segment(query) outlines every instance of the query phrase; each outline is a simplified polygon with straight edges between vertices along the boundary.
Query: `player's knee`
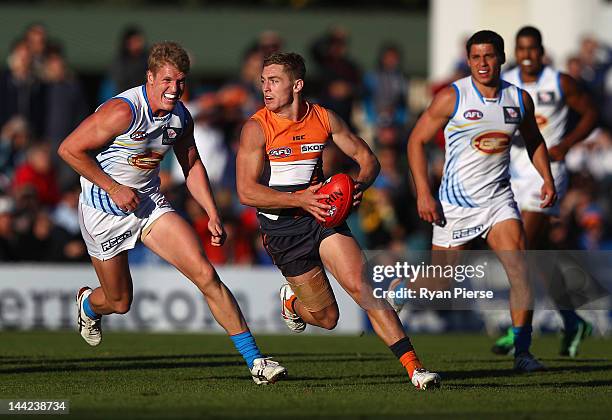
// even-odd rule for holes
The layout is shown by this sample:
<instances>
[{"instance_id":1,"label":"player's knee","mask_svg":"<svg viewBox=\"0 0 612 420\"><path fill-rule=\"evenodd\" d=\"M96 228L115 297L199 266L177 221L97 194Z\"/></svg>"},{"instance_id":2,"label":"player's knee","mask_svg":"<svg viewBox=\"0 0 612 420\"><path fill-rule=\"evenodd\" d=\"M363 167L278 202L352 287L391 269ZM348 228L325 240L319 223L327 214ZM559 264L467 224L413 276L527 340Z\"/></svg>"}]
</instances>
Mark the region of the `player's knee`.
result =
<instances>
[{"instance_id":1,"label":"player's knee","mask_svg":"<svg viewBox=\"0 0 612 420\"><path fill-rule=\"evenodd\" d=\"M206 262L202 263L197 273L195 280L197 284L199 289L206 295L207 291L213 287L216 287L219 283L219 278L213 266L210 263Z\"/></svg>"},{"instance_id":2,"label":"player's knee","mask_svg":"<svg viewBox=\"0 0 612 420\"><path fill-rule=\"evenodd\" d=\"M333 330L336 326L339 318L339 313L336 307L332 306L327 308L319 313L313 313L313 317L317 320L318 325L322 328L329 330Z\"/></svg>"},{"instance_id":3,"label":"player's knee","mask_svg":"<svg viewBox=\"0 0 612 420\"><path fill-rule=\"evenodd\" d=\"M127 313L130 309L132 301L132 297L126 297L115 301L109 302L114 312L115 313L119 314L123 314Z\"/></svg>"},{"instance_id":4,"label":"player's knee","mask_svg":"<svg viewBox=\"0 0 612 420\"><path fill-rule=\"evenodd\" d=\"M363 284L359 279L355 279L355 281L351 281L346 284L345 287L346 290L353 299L353 300L359 304L363 301L364 296L363 295L364 291Z\"/></svg>"}]
</instances>

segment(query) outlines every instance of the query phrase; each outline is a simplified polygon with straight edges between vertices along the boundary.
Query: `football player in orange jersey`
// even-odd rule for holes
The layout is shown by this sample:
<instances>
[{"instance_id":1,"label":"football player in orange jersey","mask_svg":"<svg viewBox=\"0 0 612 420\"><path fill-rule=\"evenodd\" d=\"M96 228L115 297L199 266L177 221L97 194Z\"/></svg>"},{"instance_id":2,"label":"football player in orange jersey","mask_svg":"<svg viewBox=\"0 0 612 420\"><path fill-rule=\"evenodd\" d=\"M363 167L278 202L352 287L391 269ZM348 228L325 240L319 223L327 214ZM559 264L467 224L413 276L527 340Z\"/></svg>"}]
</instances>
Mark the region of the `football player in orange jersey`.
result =
<instances>
[{"instance_id":1,"label":"football player in orange jersey","mask_svg":"<svg viewBox=\"0 0 612 420\"><path fill-rule=\"evenodd\" d=\"M359 165L354 198L354 207L359 204L363 192L375 179L379 171L379 162L365 142L350 131L345 123L333 112L303 99L305 65L302 57L294 53L276 53L265 59L261 78L265 107L252 116L243 127L237 159L237 184L240 201L244 204L258 208L258 217L262 228L264 246L289 283L281 288L281 314L289 328L295 332L302 332L308 324L331 330L335 327L339 316L338 307L324 269L327 269L356 302L366 311L376 333L385 342L407 370L413 384L421 390L440 385L440 376L424 369L395 312L385 300L375 300L370 287L364 276L364 258L346 223L334 228L324 228L316 221L322 221L330 206L317 201L328 196L318 193L322 178L322 152L330 139L347 155Z\"/></svg>"}]
</instances>

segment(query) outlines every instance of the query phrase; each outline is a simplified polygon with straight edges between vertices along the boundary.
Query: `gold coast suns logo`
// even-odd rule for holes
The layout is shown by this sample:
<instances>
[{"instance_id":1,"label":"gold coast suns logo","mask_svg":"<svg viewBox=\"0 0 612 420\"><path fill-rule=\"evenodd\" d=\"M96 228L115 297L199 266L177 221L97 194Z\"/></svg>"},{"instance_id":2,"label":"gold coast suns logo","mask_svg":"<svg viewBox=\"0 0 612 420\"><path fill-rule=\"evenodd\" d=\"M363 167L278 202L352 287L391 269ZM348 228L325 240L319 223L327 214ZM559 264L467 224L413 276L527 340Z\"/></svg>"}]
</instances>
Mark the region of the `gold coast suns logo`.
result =
<instances>
[{"instance_id":1,"label":"gold coast suns logo","mask_svg":"<svg viewBox=\"0 0 612 420\"><path fill-rule=\"evenodd\" d=\"M149 170L157 168L163 158L163 155L157 152L153 151L149 151L147 152L133 155L128 158L128 163L133 166L145 170Z\"/></svg>"},{"instance_id":2,"label":"gold coast suns logo","mask_svg":"<svg viewBox=\"0 0 612 420\"><path fill-rule=\"evenodd\" d=\"M481 134L473 138L471 142L472 147L486 154L495 154L503 152L509 148L511 140L510 137L507 133L498 131L489 131Z\"/></svg>"}]
</instances>

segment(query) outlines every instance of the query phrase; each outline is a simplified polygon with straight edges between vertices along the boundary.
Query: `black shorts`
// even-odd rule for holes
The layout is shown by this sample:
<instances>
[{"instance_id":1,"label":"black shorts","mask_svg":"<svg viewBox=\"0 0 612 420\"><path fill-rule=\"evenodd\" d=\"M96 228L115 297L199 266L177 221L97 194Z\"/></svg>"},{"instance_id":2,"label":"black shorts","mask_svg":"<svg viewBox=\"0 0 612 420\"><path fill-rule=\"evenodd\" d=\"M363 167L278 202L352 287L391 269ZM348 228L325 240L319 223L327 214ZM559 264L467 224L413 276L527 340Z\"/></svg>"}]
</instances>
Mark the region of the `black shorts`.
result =
<instances>
[{"instance_id":1,"label":"black shorts","mask_svg":"<svg viewBox=\"0 0 612 420\"><path fill-rule=\"evenodd\" d=\"M348 236L353 236L346 222L334 228L323 228L312 216L304 216L288 220L276 222L259 215L262 231L263 245L273 261L279 268L285 277L294 277L305 273L316 267L322 266L319 250L320 243L326 238L336 233Z\"/></svg>"}]
</instances>

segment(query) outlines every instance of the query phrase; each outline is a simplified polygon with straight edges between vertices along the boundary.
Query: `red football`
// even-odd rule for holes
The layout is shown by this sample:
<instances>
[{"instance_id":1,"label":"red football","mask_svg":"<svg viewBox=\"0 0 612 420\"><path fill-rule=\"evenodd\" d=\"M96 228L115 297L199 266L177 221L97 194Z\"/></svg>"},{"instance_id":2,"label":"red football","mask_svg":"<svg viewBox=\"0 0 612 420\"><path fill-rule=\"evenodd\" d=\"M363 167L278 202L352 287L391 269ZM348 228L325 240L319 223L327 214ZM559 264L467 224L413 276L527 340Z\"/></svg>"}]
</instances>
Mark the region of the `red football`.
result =
<instances>
[{"instance_id":1,"label":"red football","mask_svg":"<svg viewBox=\"0 0 612 420\"><path fill-rule=\"evenodd\" d=\"M322 194L329 194L329 198L318 201L332 206L324 222L318 222L323 226L328 228L335 227L343 223L348 216L352 208L354 189L354 182L348 175L340 173L332 176L324 181L322 186L317 193Z\"/></svg>"}]
</instances>

